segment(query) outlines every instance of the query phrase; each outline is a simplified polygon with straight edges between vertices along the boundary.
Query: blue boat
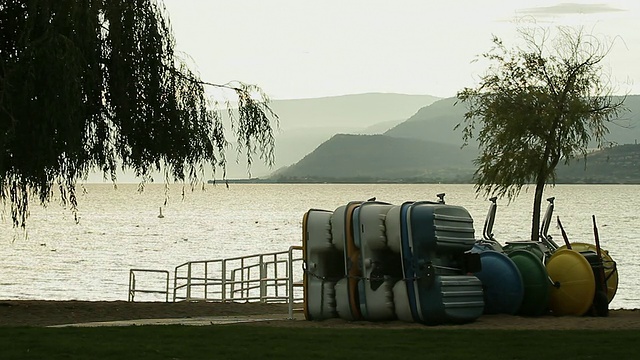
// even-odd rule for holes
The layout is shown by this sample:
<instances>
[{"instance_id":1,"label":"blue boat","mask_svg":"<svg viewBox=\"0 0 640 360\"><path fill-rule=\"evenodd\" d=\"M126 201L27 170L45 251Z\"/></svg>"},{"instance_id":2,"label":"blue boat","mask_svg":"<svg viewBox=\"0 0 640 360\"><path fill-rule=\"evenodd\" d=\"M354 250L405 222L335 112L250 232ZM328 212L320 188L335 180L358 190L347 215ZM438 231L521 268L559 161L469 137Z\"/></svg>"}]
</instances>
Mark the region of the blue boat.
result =
<instances>
[{"instance_id":1,"label":"blue boat","mask_svg":"<svg viewBox=\"0 0 640 360\"><path fill-rule=\"evenodd\" d=\"M400 209L400 215L403 269L406 286L406 294L412 320L418 322L430 324L470 322L478 318L483 312L484 305L482 285L478 278L467 274L465 252L471 249L475 241L472 218L465 208L457 206L446 205L442 202L424 202L404 203Z\"/></svg>"},{"instance_id":2,"label":"blue boat","mask_svg":"<svg viewBox=\"0 0 640 360\"><path fill-rule=\"evenodd\" d=\"M484 249L479 252L482 266L480 271L473 273L482 282L483 288L485 305L484 314L494 314L503 313L512 315L517 313L521 307L525 291L523 279L519 270L515 263L506 255L497 251Z\"/></svg>"}]
</instances>

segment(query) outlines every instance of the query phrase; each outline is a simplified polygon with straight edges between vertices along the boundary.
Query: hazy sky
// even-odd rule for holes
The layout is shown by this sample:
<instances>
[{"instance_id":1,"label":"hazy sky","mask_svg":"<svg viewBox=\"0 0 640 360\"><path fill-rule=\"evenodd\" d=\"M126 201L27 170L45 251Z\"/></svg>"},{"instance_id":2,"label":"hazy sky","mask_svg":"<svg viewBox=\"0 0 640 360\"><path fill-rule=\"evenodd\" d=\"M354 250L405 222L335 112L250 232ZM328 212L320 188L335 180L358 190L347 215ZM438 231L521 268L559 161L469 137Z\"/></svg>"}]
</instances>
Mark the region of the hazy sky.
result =
<instances>
[{"instance_id":1,"label":"hazy sky","mask_svg":"<svg viewBox=\"0 0 640 360\"><path fill-rule=\"evenodd\" d=\"M539 25L560 25L583 26L587 32L615 40L613 48L606 60L620 93L640 94L640 2L631 0L621 1L577 1L569 3L559 1L447 0L164 0L176 38L178 50L188 53L204 81L220 83L236 80L259 85L274 99L303 98L370 92L389 92L450 97L465 86L474 86L487 65L471 62L480 54L490 49L492 33L513 44L517 19L534 18Z\"/></svg>"}]
</instances>

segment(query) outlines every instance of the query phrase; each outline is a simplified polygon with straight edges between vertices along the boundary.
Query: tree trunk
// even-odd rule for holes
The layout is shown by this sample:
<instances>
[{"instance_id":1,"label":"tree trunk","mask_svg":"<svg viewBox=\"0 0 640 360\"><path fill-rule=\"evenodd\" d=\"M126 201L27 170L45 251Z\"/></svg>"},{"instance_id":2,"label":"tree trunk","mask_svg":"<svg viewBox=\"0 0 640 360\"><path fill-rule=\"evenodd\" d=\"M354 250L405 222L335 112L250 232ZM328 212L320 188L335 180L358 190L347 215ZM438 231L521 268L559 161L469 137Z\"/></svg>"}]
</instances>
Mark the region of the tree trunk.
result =
<instances>
[{"instance_id":1,"label":"tree trunk","mask_svg":"<svg viewBox=\"0 0 640 360\"><path fill-rule=\"evenodd\" d=\"M539 241L540 221L541 205L542 201L544 188L546 183L543 177L541 177L536 184L534 200L533 209L531 231L531 241Z\"/></svg>"}]
</instances>

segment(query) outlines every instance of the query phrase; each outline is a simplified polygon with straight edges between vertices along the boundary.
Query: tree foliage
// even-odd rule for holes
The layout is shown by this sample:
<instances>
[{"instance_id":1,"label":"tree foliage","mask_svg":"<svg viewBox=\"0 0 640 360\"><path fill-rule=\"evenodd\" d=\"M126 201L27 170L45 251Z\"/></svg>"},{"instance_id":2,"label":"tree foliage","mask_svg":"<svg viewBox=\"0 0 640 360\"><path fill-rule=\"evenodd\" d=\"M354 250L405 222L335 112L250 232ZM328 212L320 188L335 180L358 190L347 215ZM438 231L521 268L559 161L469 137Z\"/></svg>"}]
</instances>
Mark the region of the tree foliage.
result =
<instances>
[{"instance_id":1,"label":"tree foliage","mask_svg":"<svg viewBox=\"0 0 640 360\"><path fill-rule=\"evenodd\" d=\"M464 88L456 97L467 105L464 121L457 126L462 128L465 144L475 138L479 141L480 154L475 161L477 169L474 175L476 191L491 195L506 196L510 199L518 195L524 185L535 184L534 208L530 240L538 240L540 210L543 191L546 183L555 184L556 166L561 162L568 163L577 156L585 156L590 143L602 147L608 130L607 122L617 119L624 108L624 98L612 98L612 86L603 62L610 49L604 40L587 34L582 29L559 28L554 38L549 30L540 28L522 28L520 34L524 45L508 49L498 37L493 38L494 48L482 55L491 65L476 88Z\"/></svg>"},{"instance_id":2,"label":"tree foliage","mask_svg":"<svg viewBox=\"0 0 640 360\"><path fill-rule=\"evenodd\" d=\"M258 87L241 83L218 85L205 83L178 58L175 51L175 41L162 5L152 0L1 0L0 5L0 197L10 204L13 224L25 226L30 198L36 196L43 205L49 202L54 188L59 187L63 201L76 205L75 185L92 171L98 170L115 183L118 169L132 170L144 181L150 179L152 172L163 171L167 180L198 182L207 166L224 171L226 163L225 152L228 146L220 110L211 106L204 88L209 85L230 89L239 98L237 111L231 111L232 128L239 151L246 155L249 167L255 153L268 163L273 163L274 140L271 119L278 119L268 106L270 100Z\"/></svg>"}]
</instances>

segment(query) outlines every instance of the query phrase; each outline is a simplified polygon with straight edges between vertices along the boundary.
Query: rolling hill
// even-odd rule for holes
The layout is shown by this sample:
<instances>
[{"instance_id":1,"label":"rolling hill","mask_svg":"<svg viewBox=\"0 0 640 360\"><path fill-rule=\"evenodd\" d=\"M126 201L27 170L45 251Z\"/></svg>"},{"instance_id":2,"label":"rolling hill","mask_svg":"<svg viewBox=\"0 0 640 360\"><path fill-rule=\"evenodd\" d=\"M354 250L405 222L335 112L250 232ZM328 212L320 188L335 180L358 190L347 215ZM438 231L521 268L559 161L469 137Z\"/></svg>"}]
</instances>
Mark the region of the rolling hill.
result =
<instances>
[{"instance_id":1,"label":"rolling hill","mask_svg":"<svg viewBox=\"0 0 640 360\"><path fill-rule=\"evenodd\" d=\"M443 142L456 145L462 145L462 132L453 128L463 120L466 107L464 103L456 103L456 98L445 98L421 109L414 115L405 121L397 125L384 133L386 135L401 138L415 138L423 140ZM640 95L629 95L625 101L625 105L630 111L623 113L620 118L607 125L610 132L607 136L608 141L618 145L634 143L640 139Z\"/></svg>"},{"instance_id":2,"label":"rolling hill","mask_svg":"<svg viewBox=\"0 0 640 360\"><path fill-rule=\"evenodd\" d=\"M446 98L422 108L411 117L378 136L356 136L338 135L325 142L297 163L274 173L270 178L279 181L399 181L422 182L452 182L469 181L475 169L472 161L477 155L477 144L473 143L461 150L462 136L460 130L454 130L455 125L462 121L466 107L461 103L455 105L456 98ZM614 147L591 153L587 158L587 171L585 171L584 160L574 161L571 166L559 166L558 171L558 182L627 182L640 183L639 164L628 166L640 150L636 145ZM640 95L627 96L625 104L629 111L608 126L610 133L607 138L613 145L636 144L640 136Z\"/></svg>"},{"instance_id":3,"label":"rolling hill","mask_svg":"<svg viewBox=\"0 0 640 360\"><path fill-rule=\"evenodd\" d=\"M380 135L352 135L340 134L334 136L293 166L281 170L270 176L272 180L283 182L324 182L371 182L382 181L405 182L468 182L473 171L471 160L475 155L474 151L460 148L454 145L411 139L403 139Z\"/></svg>"},{"instance_id":4,"label":"rolling hill","mask_svg":"<svg viewBox=\"0 0 640 360\"><path fill-rule=\"evenodd\" d=\"M252 176L264 176L281 167L291 165L300 160L334 135L339 133L358 134L379 134L414 115L418 110L439 99L428 95L416 95L385 93L369 93L309 99L274 100L270 106L279 117L279 130L275 131L276 147L276 163L272 170L260 162L253 164L251 171ZM247 178L248 174L245 163L240 160L237 164L231 161L227 170L227 178ZM228 159L233 160L238 156L230 150Z\"/></svg>"},{"instance_id":5,"label":"rolling hill","mask_svg":"<svg viewBox=\"0 0 640 360\"><path fill-rule=\"evenodd\" d=\"M456 98L448 98L439 100L428 106L424 107L411 117L385 132L384 135L399 138L407 138L441 142L461 146L462 144L462 132L458 130L454 132L454 127L463 120L464 114L466 110L464 104L456 104Z\"/></svg>"},{"instance_id":6,"label":"rolling hill","mask_svg":"<svg viewBox=\"0 0 640 360\"><path fill-rule=\"evenodd\" d=\"M640 184L640 145L636 144L625 144L601 150L595 151L589 154L586 159L581 158L577 159L569 166L559 166L557 170L557 183L604 183L627 184Z\"/></svg>"}]
</instances>

